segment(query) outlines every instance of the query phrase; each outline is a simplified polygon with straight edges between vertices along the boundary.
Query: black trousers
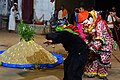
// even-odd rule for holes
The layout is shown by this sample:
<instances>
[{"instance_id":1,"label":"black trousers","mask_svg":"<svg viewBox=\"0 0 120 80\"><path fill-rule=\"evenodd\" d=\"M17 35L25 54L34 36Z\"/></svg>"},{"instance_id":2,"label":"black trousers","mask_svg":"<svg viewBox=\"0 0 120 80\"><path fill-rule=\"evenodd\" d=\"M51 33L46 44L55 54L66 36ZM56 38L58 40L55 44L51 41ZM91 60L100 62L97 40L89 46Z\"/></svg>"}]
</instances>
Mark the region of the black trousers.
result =
<instances>
[{"instance_id":1,"label":"black trousers","mask_svg":"<svg viewBox=\"0 0 120 80\"><path fill-rule=\"evenodd\" d=\"M77 54L73 55L67 55L69 56L65 59L64 64L64 79L62 80L82 80L82 76L84 72L84 68L87 61L86 57L85 59L86 56L82 56Z\"/></svg>"}]
</instances>

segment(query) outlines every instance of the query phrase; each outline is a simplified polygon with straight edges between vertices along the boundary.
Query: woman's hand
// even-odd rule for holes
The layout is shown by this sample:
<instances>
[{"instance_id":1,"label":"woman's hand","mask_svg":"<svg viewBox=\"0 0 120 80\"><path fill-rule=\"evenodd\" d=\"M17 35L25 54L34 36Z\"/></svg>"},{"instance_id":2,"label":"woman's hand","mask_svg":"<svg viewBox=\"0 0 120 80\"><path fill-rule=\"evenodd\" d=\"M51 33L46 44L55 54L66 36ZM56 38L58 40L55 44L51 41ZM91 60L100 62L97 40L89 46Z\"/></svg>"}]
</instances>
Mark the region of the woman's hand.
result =
<instances>
[{"instance_id":1,"label":"woman's hand","mask_svg":"<svg viewBox=\"0 0 120 80\"><path fill-rule=\"evenodd\" d=\"M114 17L115 15L116 17L116 12L110 12L110 15Z\"/></svg>"}]
</instances>

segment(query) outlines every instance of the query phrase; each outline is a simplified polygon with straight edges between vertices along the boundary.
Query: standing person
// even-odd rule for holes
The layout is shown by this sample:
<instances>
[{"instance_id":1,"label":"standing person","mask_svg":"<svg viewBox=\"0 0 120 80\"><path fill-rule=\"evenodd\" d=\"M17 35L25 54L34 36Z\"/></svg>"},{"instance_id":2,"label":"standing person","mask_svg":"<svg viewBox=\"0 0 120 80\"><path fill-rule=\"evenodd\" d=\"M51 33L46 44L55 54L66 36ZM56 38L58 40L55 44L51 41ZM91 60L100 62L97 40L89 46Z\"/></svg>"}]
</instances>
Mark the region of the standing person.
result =
<instances>
[{"instance_id":1,"label":"standing person","mask_svg":"<svg viewBox=\"0 0 120 80\"><path fill-rule=\"evenodd\" d=\"M11 7L10 12L9 20L8 27L9 32L14 31L15 31L16 23L15 19L16 13L16 8L17 4L15 2L14 5Z\"/></svg>"},{"instance_id":2,"label":"standing person","mask_svg":"<svg viewBox=\"0 0 120 80\"><path fill-rule=\"evenodd\" d=\"M116 21L115 17L113 17L110 15L112 12L117 13L112 10L111 11L110 9L109 14L107 18L108 27L109 27L111 31L113 31L113 27L114 27L113 23Z\"/></svg>"},{"instance_id":3,"label":"standing person","mask_svg":"<svg viewBox=\"0 0 120 80\"><path fill-rule=\"evenodd\" d=\"M114 17L110 15L112 12L115 13L116 13L116 9L114 9L114 7L109 11L109 15L108 15L107 19L108 27L111 31L113 36L114 42L114 50L116 50L117 46L116 41L117 39L115 29L114 31L115 26L116 25L114 25L116 21L115 17Z\"/></svg>"},{"instance_id":4,"label":"standing person","mask_svg":"<svg viewBox=\"0 0 120 80\"><path fill-rule=\"evenodd\" d=\"M112 31L113 33L113 37L116 45L114 47L116 48L118 44L119 47L120 49L120 31L119 27L120 29L119 21L120 23L120 18L116 16L116 8L114 7L112 7L112 12L111 10L110 15L111 17L113 22L113 26L114 26ZM115 18L115 22L114 20ZM117 49L115 49L115 50L116 50ZM117 43L117 44L116 44L116 43Z\"/></svg>"}]
</instances>

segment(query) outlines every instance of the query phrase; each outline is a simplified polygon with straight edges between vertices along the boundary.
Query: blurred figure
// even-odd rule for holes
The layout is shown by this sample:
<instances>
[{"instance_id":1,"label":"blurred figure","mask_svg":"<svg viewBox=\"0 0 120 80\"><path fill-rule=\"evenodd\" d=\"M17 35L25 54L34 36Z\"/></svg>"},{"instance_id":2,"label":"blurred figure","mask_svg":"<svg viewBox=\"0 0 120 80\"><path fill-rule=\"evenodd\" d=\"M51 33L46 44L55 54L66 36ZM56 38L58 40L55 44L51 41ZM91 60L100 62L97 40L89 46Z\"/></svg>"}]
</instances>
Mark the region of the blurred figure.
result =
<instances>
[{"instance_id":1,"label":"blurred figure","mask_svg":"<svg viewBox=\"0 0 120 80\"><path fill-rule=\"evenodd\" d=\"M114 9L114 6L109 12L109 14L107 18L108 27L109 27L112 32L113 30L115 20L116 21L115 17L110 15L111 13L115 13L116 15L116 9Z\"/></svg>"},{"instance_id":2,"label":"blurred figure","mask_svg":"<svg viewBox=\"0 0 120 80\"><path fill-rule=\"evenodd\" d=\"M60 11L58 13L58 19L65 19L63 18L67 19L68 17L68 13L66 9L65 10L64 6L63 4L60 8Z\"/></svg>"},{"instance_id":3,"label":"blurred figure","mask_svg":"<svg viewBox=\"0 0 120 80\"><path fill-rule=\"evenodd\" d=\"M117 26L114 28L115 30L116 37L117 43L119 47L120 50L120 18L116 15L117 14L113 12L112 11L110 15L116 19Z\"/></svg>"},{"instance_id":4,"label":"blurred figure","mask_svg":"<svg viewBox=\"0 0 120 80\"><path fill-rule=\"evenodd\" d=\"M81 5L79 9L78 18L78 23L80 23L84 21L84 20L88 18L88 12L89 11L85 10L84 6Z\"/></svg>"},{"instance_id":5,"label":"blurred figure","mask_svg":"<svg viewBox=\"0 0 120 80\"><path fill-rule=\"evenodd\" d=\"M11 7L10 12L9 20L8 27L9 32L14 31L15 31L16 23L15 16L16 18L16 11L17 3L13 3L15 4Z\"/></svg>"},{"instance_id":6,"label":"blurred figure","mask_svg":"<svg viewBox=\"0 0 120 80\"><path fill-rule=\"evenodd\" d=\"M85 9L83 5L81 5L79 9L78 17L78 21L77 24L78 30L80 37L84 40L86 36L86 35L83 30L83 25L82 24L88 17L89 16L89 12L86 10Z\"/></svg>"},{"instance_id":7,"label":"blurred figure","mask_svg":"<svg viewBox=\"0 0 120 80\"><path fill-rule=\"evenodd\" d=\"M78 18L79 8L75 8L74 12L72 12L69 20L69 23L73 25L78 26L77 21L78 23Z\"/></svg>"},{"instance_id":8,"label":"blurred figure","mask_svg":"<svg viewBox=\"0 0 120 80\"><path fill-rule=\"evenodd\" d=\"M58 10L56 9L55 8L54 13L51 18L50 21L51 22L56 22L58 19Z\"/></svg>"},{"instance_id":9,"label":"blurred figure","mask_svg":"<svg viewBox=\"0 0 120 80\"><path fill-rule=\"evenodd\" d=\"M88 30L86 30L88 34L88 39L86 40L88 40L87 44L88 44L90 50L90 54L88 58L88 63L86 65L84 74L89 77L94 77L98 76L100 79L105 80L109 80L107 79L108 71L108 70L111 64L110 60L112 55L113 41L113 39L111 33L110 33L106 24L105 20L103 20L100 14L97 14L97 18L94 23L93 26L95 26L91 29L93 30L89 30L91 27L88 26L92 23L91 20L92 17L88 17L90 18L86 21L84 21L84 30L85 28ZM93 19L92 21L94 21ZM87 21L87 25L86 23Z\"/></svg>"},{"instance_id":10,"label":"blurred figure","mask_svg":"<svg viewBox=\"0 0 120 80\"><path fill-rule=\"evenodd\" d=\"M117 48L117 44L118 45L120 49L120 31L119 27L120 29L119 20L120 20L119 17L116 16L116 8L114 7L112 7L110 12L109 13L108 20L107 18L108 23L108 26L112 32L114 40L114 50L118 49Z\"/></svg>"},{"instance_id":11,"label":"blurred figure","mask_svg":"<svg viewBox=\"0 0 120 80\"><path fill-rule=\"evenodd\" d=\"M56 8L53 15L54 20L56 20L57 22L58 18L58 10Z\"/></svg>"},{"instance_id":12,"label":"blurred figure","mask_svg":"<svg viewBox=\"0 0 120 80\"><path fill-rule=\"evenodd\" d=\"M110 14L113 18L114 16L117 22L120 22L120 18L115 14L117 13L111 12L111 14Z\"/></svg>"},{"instance_id":13,"label":"blurred figure","mask_svg":"<svg viewBox=\"0 0 120 80\"><path fill-rule=\"evenodd\" d=\"M114 30L116 20L115 17L110 15L111 13L115 13L116 15L116 11L113 7L109 12L109 14L107 18L108 27L111 31L113 36L114 42L114 49L115 51L117 47L116 40L117 40L116 33L115 28Z\"/></svg>"},{"instance_id":14,"label":"blurred figure","mask_svg":"<svg viewBox=\"0 0 120 80\"><path fill-rule=\"evenodd\" d=\"M113 6L112 9L115 13L116 11L116 7Z\"/></svg>"},{"instance_id":15,"label":"blurred figure","mask_svg":"<svg viewBox=\"0 0 120 80\"><path fill-rule=\"evenodd\" d=\"M54 13L51 18L50 20L51 28L52 26L52 31L55 31L56 25L57 27L58 15L58 10L56 9L55 8Z\"/></svg>"}]
</instances>

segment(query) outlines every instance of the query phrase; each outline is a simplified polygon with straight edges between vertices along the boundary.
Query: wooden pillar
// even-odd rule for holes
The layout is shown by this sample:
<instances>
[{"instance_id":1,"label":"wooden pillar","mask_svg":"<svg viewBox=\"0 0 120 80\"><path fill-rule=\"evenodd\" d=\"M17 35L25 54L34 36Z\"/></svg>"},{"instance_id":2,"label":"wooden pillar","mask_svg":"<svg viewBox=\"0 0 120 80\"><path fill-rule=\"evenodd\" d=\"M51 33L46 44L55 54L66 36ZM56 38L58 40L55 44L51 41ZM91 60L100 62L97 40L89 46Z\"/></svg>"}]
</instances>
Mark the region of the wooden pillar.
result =
<instances>
[{"instance_id":1,"label":"wooden pillar","mask_svg":"<svg viewBox=\"0 0 120 80\"><path fill-rule=\"evenodd\" d=\"M30 23L28 24L32 23L33 15L33 0L22 0L22 18L25 23Z\"/></svg>"}]
</instances>

